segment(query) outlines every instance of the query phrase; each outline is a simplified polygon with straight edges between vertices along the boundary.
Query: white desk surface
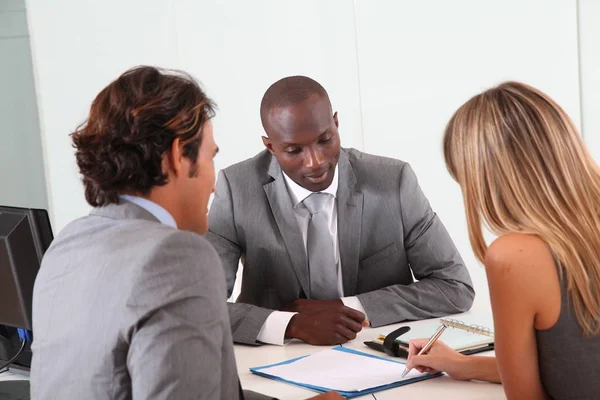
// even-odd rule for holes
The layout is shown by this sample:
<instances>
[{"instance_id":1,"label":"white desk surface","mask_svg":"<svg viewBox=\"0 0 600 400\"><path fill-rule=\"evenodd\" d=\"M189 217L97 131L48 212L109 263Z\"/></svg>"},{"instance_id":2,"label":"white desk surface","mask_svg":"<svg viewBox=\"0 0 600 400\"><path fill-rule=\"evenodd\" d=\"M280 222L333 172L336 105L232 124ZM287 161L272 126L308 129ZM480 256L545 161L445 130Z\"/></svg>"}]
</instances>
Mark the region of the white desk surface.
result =
<instances>
[{"instance_id":1,"label":"white desk surface","mask_svg":"<svg viewBox=\"0 0 600 400\"><path fill-rule=\"evenodd\" d=\"M29 378L29 373L28 371L24 371L12 369L8 371L0 374L0 382L4 381L19 380L28 380Z\"/></svg>"},{"instance_id":2,"label":"white desk surface","mask_svg":"<svg viewBox=\"0 0 600 400\"><path fill-rule=\"evenodd\" d=\"M285 400L305 399L316 395L316 393L293 385L261 377L250 373L249 368L276 363L322 350L326 347L308 345L294 340L285 346L278 346L266 345L259 347L236 345L235 352L240 379L243 388L251 390ZM501 385L482 382L465 382L455 381L446 376L428 380L396 388L378 392L373 395L363 396L358 399L368 399L387 400L404 398L411 399L424 399L437 398L447 400L487 399L485 400L506 399ZM403 324L393 325L381 328L365 328L359 335L357 339L343 346L385 357L384 354L370 349L362 343L371 340L380 333L391 331L402 325L414 326L425 321L420 321ZM0 374L0 381L11 380L28 379L28 373L14 370Z\"/></svg>"},{"instance_id":3,"label":"white desk surface","mask_svg":"<svg viewBox=\"0 0 600 400\"><path fill-rule=\"evenodd\" d=\"M278 346L266 345L259 347L236 345L235 350L238 371L243 388L275 397L284 400L306 399L318 393L289 384L254 375L249 371L249 367L257 367L276 363L322 350L328 347L308 345L298 341L293 341L284 346ZM356 398L361 400L372 399L382 400L401 399L426 399L437 398L447 400L485 399L489 400L506 399L502 385L484 382L467 382L455 381L445 375L444 376L374 393L374 395L369 395ZM428 321L418 321L387 326L380 328L365 328L355 340L344 345L357 350L385 357L385 354L368 348L363 342L371 340L383 332L389 332L403 325L414 326ZM480 355L493 355L492 351Z\"/></svg>"}]
</instances>

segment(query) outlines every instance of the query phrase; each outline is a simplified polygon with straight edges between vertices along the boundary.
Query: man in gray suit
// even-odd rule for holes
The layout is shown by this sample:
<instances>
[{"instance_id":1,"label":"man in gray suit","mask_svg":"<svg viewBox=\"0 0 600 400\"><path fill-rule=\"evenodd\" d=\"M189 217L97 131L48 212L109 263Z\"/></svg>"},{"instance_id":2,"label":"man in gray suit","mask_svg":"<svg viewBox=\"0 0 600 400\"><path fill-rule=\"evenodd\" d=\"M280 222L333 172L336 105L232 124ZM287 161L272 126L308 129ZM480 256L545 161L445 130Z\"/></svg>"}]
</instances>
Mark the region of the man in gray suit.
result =
<instances>
[{"instance_id":1,"label":"man in gray suit","mask_svg":"<svg viewBox=\"0 0 600 400\"><path fill-rule=\"evenodd\" d=\"M60 232L46 253L35 284L33 304L33 358L31 370L32 399L244 399L239 384L227 311L225 281L218 256L208 242L199 235L207 231L207 205L215 183L213 158L217 150L210 121L213 105L194 80L185 74L163 71L150 67L139 67L125 73L101 92L92 104L88 121L72 135L78 166L83 178L86 199L94 208L88 216L72 222ZM249 392L245 398L266 398ZM337 399L340 395L330 394L322 398Z\"/></svg>"},{"instance_id":2,"label":"man in gray suit","mask_svg":"<svg viewBox=\"0 0 600 400\"><path fill-rule=\"evenodd\" d=\"M211 246L199 235L207 230L206 212L208 200L214 186L212 159L216 151L211 124L212 104L194 81L183 75L171 75L148 66L126 72L101 92L92 105L88 121L72 135L87 200L94 208L89 215L67 225L55 239L45 255L35 284L33 307L33 329L35 336L31 374L32 399L200 399L237 399L240 393L225 302L226 292L218 257Z\"/></svg>"},{"instance_id":3,"label":"man in gray suit","mask_svg":"<svg viewBox=\"0 0 600 400\"><path fill-rule=\"evenodd\" d=\"M228 304L234 341L249 344L283 344L285 338L297 338L312 344L334 344L353 339L367 322L375 327L401 321L437 317L468 310L472 305L474 292L469 274L453 242L419 187L415 174L407 163L340 147L337 113L333 113L328 95L321 85L308 77L294 76L276 82L266 91L261 104L261 119L267 136L262 138L266 149L253 158L232 166L220 172L214 201L209 214L210 228L207 238L216 249L224 265L229 296L233 288L240 258L244 264L241 292L236 303Z\"/></svg>"}]
</instances>

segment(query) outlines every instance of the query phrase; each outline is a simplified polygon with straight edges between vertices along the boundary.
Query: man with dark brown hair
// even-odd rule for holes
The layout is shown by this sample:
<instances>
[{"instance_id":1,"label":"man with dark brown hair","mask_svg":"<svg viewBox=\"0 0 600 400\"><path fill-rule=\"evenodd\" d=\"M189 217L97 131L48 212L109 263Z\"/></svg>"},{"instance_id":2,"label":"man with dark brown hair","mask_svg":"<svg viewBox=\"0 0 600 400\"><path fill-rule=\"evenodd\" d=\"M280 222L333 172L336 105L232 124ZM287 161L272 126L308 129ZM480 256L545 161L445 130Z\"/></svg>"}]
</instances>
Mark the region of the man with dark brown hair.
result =
<instances>
[{"instance_id":1,"label":"man with dark brown hair","mask_svg":"<svg viewBox=\"0 0 600 400\"><path fill-rule=\"evenodd\" d=\"M207 229L206 215L208 199L214 187L214 169L212 160L217 150L210 121L213 111L212 103L190 77L145 66L128 71L104 89L92 103L88 120L72 136L87 201L94 207L89 216L74 221L60 232L45 255L35 284L33 310L34 341L31 374L32 398L84 398L88 399L151 398L158 399L239 398L238 380L226 313L224 287L215 284L223 279L214 249L199 235Z\"/></svg>"}]
</instances>

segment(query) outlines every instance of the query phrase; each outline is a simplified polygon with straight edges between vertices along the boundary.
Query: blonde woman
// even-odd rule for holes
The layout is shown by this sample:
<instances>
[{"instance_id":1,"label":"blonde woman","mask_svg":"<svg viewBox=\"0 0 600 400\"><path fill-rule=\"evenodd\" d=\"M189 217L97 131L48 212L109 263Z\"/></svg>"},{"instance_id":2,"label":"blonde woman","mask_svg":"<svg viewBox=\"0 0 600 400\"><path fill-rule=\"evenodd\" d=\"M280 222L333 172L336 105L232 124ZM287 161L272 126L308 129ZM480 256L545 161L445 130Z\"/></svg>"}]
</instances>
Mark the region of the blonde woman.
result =
<instances>
[{"instance_id":1,"label":"blonde woman","mask_svg":"<svg viewBox=\"0 0 600 400\"><path fill-rule=\"evenodd\" d=\"M493 310L496 344L496 357L462 356L439 341L426 356L415 355L425 342L419 339L411 343L409 366L424 371L445 371L454 379L502 382L508 399L600 399L600 381L598 373L600 362L600 169L586 149L574 125L563 109L545 94L525 84L508 82L473 97L456 112L447 126L443 143L445 160L450 173L459 184L463 193L471 244L475 254L485 265ZM484 224L499 237L488 248L481 232Z\"/></svg>"}]
</instances>

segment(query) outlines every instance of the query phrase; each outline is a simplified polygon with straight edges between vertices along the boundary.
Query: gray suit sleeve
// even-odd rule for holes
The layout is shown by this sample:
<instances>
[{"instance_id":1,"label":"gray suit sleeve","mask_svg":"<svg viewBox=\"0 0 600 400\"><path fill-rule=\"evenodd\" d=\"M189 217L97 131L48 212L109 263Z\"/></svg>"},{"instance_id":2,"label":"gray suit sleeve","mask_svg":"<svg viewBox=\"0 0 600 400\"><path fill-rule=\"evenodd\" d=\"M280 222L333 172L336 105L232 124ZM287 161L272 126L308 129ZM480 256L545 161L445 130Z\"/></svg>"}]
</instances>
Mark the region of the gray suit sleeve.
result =
<instances>
[{"instance_id":1,"label":"gray suit sleeve","mask_svg":"<svg viewBox=\"0 0 600 400\"><path fill-rule=\"evenodd\" d=\"M470 276L458 251L438 216L432 210L418 183L417 178L410 166L405 164L401 175L399 192L401 199L405 249L409 263L417 282L409 285L395 285L371 292L358 295L371 323L375 327L406 320L415 320L443 316L468 310L472 305L475 294ZM396 267L390 264L390 268Z\"/></svg>"},{"instance_id":2,"label":"gray suit sleeve","mask_svg":"<svg viewBox=\"0 0 600 400\"><path fill-rule=\"evenodd\" d=\"M209 211L209 231L205 236L217 251L223 266L227 284L227 298L232 295L240 260L244 252L243 245L240 241L237 234L231 189L227 178L224 172L220 170L217 182L214 198ZM238 303L228 303L228 308L233 338L234 342L243 344L256 345L260 344L257 340L258 335L264 323L273 310L263 308L248 304Z\"/></svg>"},{"instance_id":3,"label":"gray suit sleeve","mask_svg":"<svg viewBox=\"0 0 600 400\"><path fill-rule=\"evenodd\" d=\"M216 283L223 280L217 257L207 243L189 233L178 232L164 239L151 255L139 255L143 257L148 256L150 261L137 277L128 304L128 309L139 316L138 322L129 334L130 338L127 366L131 377L133 399L218 399L228 394L222 393L224 330L223 315L227 312L225 305L225 287Z\"/></svg>"},{"instance_id":4,"label":"gray suit sleeve","mask_svg":"<svg viewBox=\"0 0 600 400\"><path fill-rule=\"evenodd\" d=\"M279 399L273 397L261 394L253 391L245 390L243 391L244 399L245 400L277 400Z\"/></svg>"}]
</instances>

